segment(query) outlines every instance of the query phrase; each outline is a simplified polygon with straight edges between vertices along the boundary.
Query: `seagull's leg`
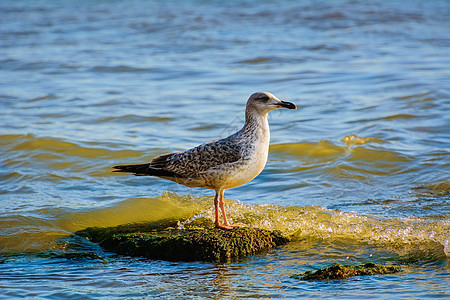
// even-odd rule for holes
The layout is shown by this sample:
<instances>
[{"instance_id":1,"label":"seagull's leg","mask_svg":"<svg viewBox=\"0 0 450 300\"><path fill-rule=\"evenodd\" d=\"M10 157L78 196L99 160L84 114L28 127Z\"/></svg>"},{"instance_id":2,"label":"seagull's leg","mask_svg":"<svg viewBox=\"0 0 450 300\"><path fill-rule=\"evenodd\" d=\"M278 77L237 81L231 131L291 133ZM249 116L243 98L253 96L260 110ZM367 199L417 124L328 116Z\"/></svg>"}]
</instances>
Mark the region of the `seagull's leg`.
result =
<instances>
[{"instance_id":1,"label":"seagull's leg","mask_svg":"<svg viewBox=\"0 0 450 300\"><path fill-rule=\"evenodd\" d=\"M215 213L215 225L217 228L226 229L231 229L234 227L230 225L229 226L226 216L224 208L223 197L223 191L219 191L218 193L217 191L214 199ZM219 205L220 203L220 208L222 211L223 216L224 220L224 224L221 224L219 220Z\"/></svg>"},{"instance_id":2,"label":"seagull's leg","mask_svg":"<svg viewBox=\"0 0 450 300\"><path fill-rule=\"evenodd\" d=\"M220 191L219 195L219 199L220 207L222 212L224 223L226 226L230 226L229 225L226 215L224 204L223 195L223 191Z\"/></svg>"},{"instance_id":3,"label":"seagull's leg","mask_svg":"<svg viewBox=\"0 0 450 300\"><path fill-rule=\"evenodd\" d=\"M219 194L220 193L216 192L214 200L215 214L215 223L216 227L220 227L219 214Z\"/></svg>"},{"instance_id":4,"label":"seagull's leg","mask_svg":"<svg viewBox=\"0 0 450 300\"><path fill-rule=\"evenodd\" d=\"M226 229L231 229L237 226L229 224L227 219L225 210L223 197L224 191L222 191L224 190L220 191L219 196L220 208L221 208L224 221L224 225L226 226Z\"/></svg>"}]
</instances>

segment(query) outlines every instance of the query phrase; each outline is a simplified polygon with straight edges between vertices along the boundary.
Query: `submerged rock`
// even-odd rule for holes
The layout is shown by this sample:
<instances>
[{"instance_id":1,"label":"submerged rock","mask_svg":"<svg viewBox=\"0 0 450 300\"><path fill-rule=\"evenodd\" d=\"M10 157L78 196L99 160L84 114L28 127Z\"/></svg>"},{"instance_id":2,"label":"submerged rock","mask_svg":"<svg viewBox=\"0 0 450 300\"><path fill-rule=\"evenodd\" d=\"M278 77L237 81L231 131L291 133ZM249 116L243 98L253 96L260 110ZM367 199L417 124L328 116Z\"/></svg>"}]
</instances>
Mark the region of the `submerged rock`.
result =
<instances>
[{"instance_id":1,"label":"submerged rock","mask_svg":"<svg viewBox=\"0 0 450 300\"><path fill-rule=\"evenodd\" d=\"M344 279L356 276L361 276L381 274L389 274L396 273L400 271L400 267L390 266L379 266L373 263L367 263L363 265L348 265L334 264L330 267L325 268L314 271L307 271L302 274L295 274L291 277L298 279L311 281L318 280L333 280Z\"/></svg>"},{"instance_id":2,"label":"submerged rock","mask_svg":"<svg viewBox=\"0 0 450 300\"><path fill-rule=\"evenodd\" d=\"M101 228L87 228L74 234L84 237L93 242L98 243L104 249L118 254L143 257L173 261L199 261L222 262L266 251L288 242L287 238L283 237L279 232L247 227L235 228L231 230L225 230L214 228L212 223L205 221L192 224L184 229L178 229L178 222L174 220L167 220L160 222L123 225L115 227Z\"/></svg>"}]
</instances>

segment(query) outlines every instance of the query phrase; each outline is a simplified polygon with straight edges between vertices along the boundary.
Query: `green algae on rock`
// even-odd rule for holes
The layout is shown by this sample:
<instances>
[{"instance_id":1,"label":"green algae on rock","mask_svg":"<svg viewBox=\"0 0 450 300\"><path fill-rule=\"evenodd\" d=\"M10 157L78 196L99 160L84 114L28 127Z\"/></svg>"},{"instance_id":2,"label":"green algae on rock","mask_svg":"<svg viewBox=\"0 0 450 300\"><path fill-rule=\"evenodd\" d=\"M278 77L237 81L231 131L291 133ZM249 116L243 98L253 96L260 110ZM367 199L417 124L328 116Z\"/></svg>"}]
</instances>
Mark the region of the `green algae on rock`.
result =
<instances>
[{"instance_id":1,"label":"green algae on rock","mask_svg":"<svg viewBox=\"0 0 450 300\"><path fill-rule=\"evenodd\" d=\"M325 268L314 271L307 271L303 274L295 274L290 277L297 279L306 280L310 281L319 280L334 280L345 279L356 276L361 276L383 274L391 274L396 273L400 271L400 267L390 266L379 266L373 263L367 263L363 265L348 265L334 264L330 267Z\"/></svg>"},{"instance_id":2,"label":"green algae on rock","mask_svg":"<svg viewBox=\"0 0 450 300\"><path fill-rule=\"evenodd\" d=\"M226 230L212 228L208 225L203 228L195 227L195 229L177 229L173 220L155 223L131 224L105 228L88 228L74 234L87 238L93 242L98 243L104 249L118 254L144 257L172 261L197 261L222 262L266 251L288 242L287 238L282 236L279 232L247 227L243 227Z\"/></svg>"}]
</instances>

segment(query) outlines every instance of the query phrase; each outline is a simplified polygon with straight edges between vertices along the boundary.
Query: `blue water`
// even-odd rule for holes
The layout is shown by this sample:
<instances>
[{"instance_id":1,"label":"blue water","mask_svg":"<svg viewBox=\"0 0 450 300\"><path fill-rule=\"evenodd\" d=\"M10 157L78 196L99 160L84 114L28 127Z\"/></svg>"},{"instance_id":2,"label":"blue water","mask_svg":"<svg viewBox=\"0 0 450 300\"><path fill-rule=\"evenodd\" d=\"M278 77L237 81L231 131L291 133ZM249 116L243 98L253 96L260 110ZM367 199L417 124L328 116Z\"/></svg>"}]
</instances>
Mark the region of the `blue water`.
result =
<instances>
[{"instance_id":1,"label":"blue water","mask_svg":"<svg viewBox=\"0 0 450 300\"><path fill-rule=\"evenodd\" d=\"M122 298L361 298L450 298L450 195L450 134L450 1L252 1L40 1L0 1L0 276L1 298L75 299ZM180 151L233 133L243 125L245 102L251 93L264 89L300 107L297 111L278 110L271 113L271 145L268 164L262 174L247 185L226 191L227 209L233 222L280 231L293 237L293 242L274 251L224 264L168 262L114 256L84 241L70 239L70 233L91 226L108 226L173 217L213 216L211 191L189 188L159 179L110 174L112 164L145 162L162 153ZM357 278L333 282L304 282L289 277L293 274L328 266L335 262L356 264L369 261L402 266L400 274ZM72 260L56 255L74 251L97 253L103 258Z\"/></svg>"}]
</instances>

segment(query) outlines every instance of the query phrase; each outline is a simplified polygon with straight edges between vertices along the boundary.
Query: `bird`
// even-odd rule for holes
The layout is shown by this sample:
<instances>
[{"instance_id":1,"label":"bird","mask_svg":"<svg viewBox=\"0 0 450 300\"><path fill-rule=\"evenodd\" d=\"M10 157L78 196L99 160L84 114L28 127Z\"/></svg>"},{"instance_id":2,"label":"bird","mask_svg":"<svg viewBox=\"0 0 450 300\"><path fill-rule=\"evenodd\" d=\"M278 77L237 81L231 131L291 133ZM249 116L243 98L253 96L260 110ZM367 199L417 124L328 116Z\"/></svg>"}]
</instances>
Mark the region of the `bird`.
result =
<instances>
[{"instance_id":1,"label":"bird","mask_svg":"<svg viewBox=\"0 0 450 300\"><path fill-rule=\"evenodd\" d=\"M113 166L113 172L122 172L131 173L138 176L154 176L164 179L170 180L188 187L196 187L214 190L215 227L230 230L237 226L229 224L226 214L223 199L225 190L237 187L249 182L259 175L265 167L268 157L270 138L270 131L268 119L268 112L280 108L297 109L296 105L290 102L282 101L269 92L254 92L247 101L245 111L245 123L239 131L227 137L206 143L182 152L164 154L156 157L148 163L121 165ZM219 207L222 213L223 223L220 222L219 213Z\"/></svg>"}]
</instances>

